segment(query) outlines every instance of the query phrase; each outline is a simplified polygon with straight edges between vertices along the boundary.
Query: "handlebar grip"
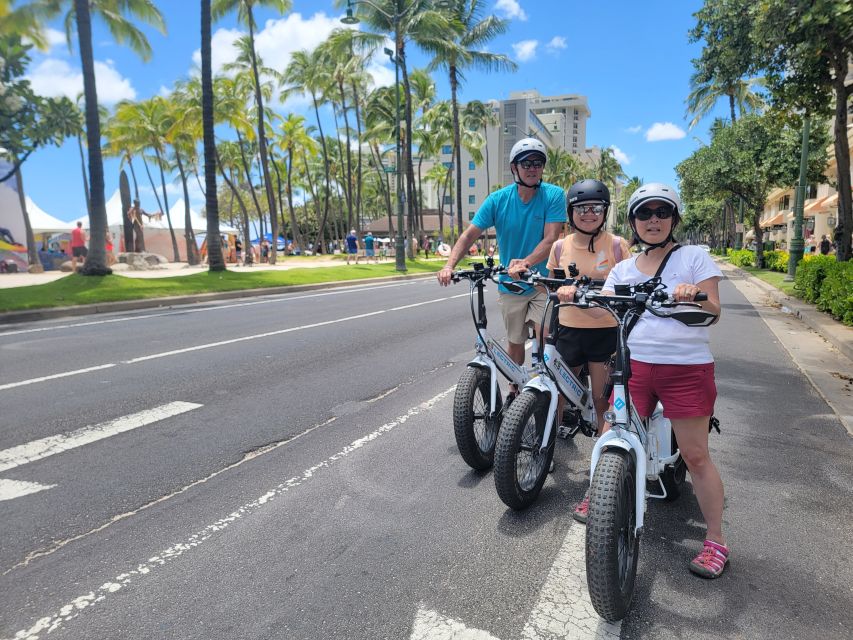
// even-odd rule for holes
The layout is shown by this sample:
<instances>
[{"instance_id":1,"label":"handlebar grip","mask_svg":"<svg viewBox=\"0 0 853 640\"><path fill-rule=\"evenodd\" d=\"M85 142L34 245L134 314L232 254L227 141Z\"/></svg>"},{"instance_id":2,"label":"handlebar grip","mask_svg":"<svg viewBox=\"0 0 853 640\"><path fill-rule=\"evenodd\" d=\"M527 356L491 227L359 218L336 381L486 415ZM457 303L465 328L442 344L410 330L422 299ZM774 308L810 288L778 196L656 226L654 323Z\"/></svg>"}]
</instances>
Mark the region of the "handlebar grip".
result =
<instances>
[{"instance_id":1,"label":"handlebar grip","mask_svg":"<svg viewBox=\"0 0 853 640\"><path fill-rule=\"evenodd\" d=\"M698 292L694 297L694 301L696 302L707 301L708 297L707 293L703 292Z\"/></svg>"}]
</instances>

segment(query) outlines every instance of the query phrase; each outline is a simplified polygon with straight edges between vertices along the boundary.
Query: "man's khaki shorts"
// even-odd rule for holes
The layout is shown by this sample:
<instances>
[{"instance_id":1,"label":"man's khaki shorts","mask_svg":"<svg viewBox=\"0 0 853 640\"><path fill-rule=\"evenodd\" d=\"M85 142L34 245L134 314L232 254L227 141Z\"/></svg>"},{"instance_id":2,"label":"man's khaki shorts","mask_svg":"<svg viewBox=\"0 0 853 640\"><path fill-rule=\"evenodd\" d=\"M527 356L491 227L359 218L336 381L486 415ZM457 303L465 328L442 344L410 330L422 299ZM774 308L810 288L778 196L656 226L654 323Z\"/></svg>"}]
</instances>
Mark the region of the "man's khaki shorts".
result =
<instances>
[{"instance_id":1,"label":"man's khaki shorts","mask_svg":"<svg viewBox=\"0 0 853 640\"><path fill-rule=\"evenodd\" d=\"M499 292L498 300L504 321L508 341L517 344L524 344L527 340L529 335L528 330L528 325L538 326L541 322L547 300L546 293L537 290L533 295L520 295L509 293Z\"/></svg>"}]
</instances>

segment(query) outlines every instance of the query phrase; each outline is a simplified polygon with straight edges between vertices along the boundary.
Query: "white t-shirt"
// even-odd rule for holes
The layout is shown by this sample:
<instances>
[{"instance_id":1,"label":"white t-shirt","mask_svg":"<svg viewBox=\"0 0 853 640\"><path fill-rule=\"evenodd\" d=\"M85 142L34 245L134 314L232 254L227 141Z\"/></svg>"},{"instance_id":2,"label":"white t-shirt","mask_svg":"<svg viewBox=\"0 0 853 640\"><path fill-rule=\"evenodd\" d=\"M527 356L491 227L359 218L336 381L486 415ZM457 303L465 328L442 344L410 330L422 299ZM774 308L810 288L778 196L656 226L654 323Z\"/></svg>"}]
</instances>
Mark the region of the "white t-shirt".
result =
<instances>
[{"instance_id":1,"label":"white t-shirt","mask_svg":"<svg viewBox=\"0 0 853 640\"><path fill-rule=\"evenodd\" d=\"M632 359L653 364L706 364L714 361L709 345L709 332L707 327L690 327L670 318L659 318L648 312L644 312L629 335L628 343ZM697 246L682 246L670 256L661 277L668 293L672 293L676 285L682 283L696 284L713 277L722 278L722 273L707 252ZM614 291L617 284L636 284L649 280L652 276L639 271L635 265L639 255L614 265L602 290Z\"/></svg>"}]
</instances>

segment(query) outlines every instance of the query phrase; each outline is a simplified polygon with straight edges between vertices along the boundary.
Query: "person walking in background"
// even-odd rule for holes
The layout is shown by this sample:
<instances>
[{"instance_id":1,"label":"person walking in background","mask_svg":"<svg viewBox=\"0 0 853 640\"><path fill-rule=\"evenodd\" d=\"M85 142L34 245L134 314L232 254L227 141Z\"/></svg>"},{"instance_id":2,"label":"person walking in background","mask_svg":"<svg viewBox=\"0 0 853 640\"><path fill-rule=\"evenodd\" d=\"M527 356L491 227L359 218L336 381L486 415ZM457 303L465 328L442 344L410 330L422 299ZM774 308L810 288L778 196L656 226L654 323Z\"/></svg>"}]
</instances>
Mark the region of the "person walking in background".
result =
<instances>
[{"instance_id":1,"label":"person walking in background","mask_svg":"<svg viewBox=\"0 0 853 640\"><path fill-rule=\"evenodd\" d=\"M82 227L82 222L78 221L75 229L72 230L71 235L71 241L70 245L72 252L72 272L77 272L77 262L78 258L85 259L87 253L86 240L87 242L86 234Z\"/></svg>"},{"instance_id":2,"label":"person walking in background","mask_svg":"<svg viewBox=\"0 0 853 640\"><path fill-rule=\"evenodd\" d=\"M363 241L365 248L366 261L370 263L372 257L374 263L379 263L376 257L375 248L375 239L371 231L368 231L366 235L364 236Z\"/></svg>"},{"instance_id":3,"label":"person walking in background","mask_svg":"<svg viewBox=\"0 0 853 640\"><path fill-rule=\"evenodd\" d=\"M116 263L117 260L114 253L114 248L113 239L108 227L105 231L105 248L107 261L107 265L111 266Z\"/></svg>"},{"instance_id":4,"label":"person walking in background","mask_svg":"<svg viewBox=\"0 0 853 640\"><path fill-rule=\"evenodd\" d=\"M346 239L347 256L346 261L347 265L349 265L352 257L355 256L355 264L357 265L359 261L358 248L358 240L355 229L352 229Z\"/></svg>"},{"instance_id":5,"label":"person walking in background","mask_svg":"<svg viewBox=\"0 0 853 640\"><path fill-rule=\"evenodd\" d=\"M823 255L828 255L832 248L832 243L824 233L821 238L819 245L820 253Z\"/></svg>"},{"instance_id":6,"label":"person walking in background","mask_svg":"<svg viewBox=\"0 0 853 640\"><path fill-rule=\"evenodd\" d=\"M235 240L235 245L236 261L238 265L242 259L242 254L243 248L241 240L237 237Z\"/></svg>"}]
</instances>

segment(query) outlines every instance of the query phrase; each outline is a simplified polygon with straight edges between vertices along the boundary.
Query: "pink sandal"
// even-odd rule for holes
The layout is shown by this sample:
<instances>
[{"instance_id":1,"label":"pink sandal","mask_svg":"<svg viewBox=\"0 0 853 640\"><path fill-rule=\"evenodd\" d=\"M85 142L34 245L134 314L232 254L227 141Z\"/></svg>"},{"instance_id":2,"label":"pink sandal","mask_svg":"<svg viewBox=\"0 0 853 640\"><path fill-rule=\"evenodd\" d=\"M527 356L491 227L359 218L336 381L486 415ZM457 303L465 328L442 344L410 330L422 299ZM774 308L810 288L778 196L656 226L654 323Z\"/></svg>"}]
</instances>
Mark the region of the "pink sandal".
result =
<instances>
[{"instance_id":1,"label":"pink sandal","mask_svg":"<svg viewBox=\"0 0 853 640\"><path fill-rule=\"evenodd\" d=\"M588 491L582 501L575 506L572 516L576 521L586 524L589 512L589 503L590 499Z\"/></svg>"},{"instance_id":2,"label":"pink sandal","mask_svg":"<svg viewBox=\"0 0 853 640\"><path fill-rule=\"evenodd\" d=\"M729 549L725 546L710 540L705 540L702 551L689 565L690 570L695 574L705 578L712 579L721 576L728 562L729 553Z\"/></svg>"}]
</instances>

